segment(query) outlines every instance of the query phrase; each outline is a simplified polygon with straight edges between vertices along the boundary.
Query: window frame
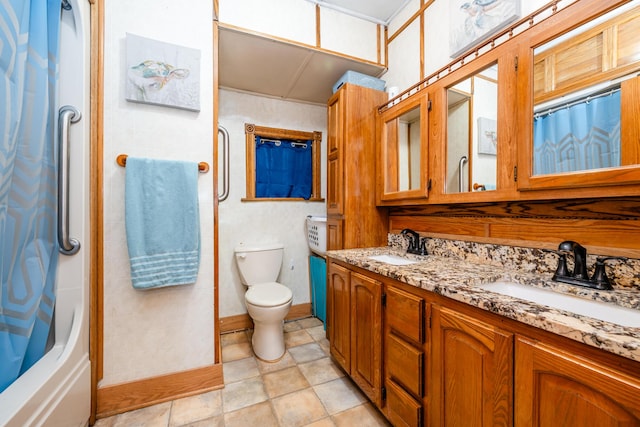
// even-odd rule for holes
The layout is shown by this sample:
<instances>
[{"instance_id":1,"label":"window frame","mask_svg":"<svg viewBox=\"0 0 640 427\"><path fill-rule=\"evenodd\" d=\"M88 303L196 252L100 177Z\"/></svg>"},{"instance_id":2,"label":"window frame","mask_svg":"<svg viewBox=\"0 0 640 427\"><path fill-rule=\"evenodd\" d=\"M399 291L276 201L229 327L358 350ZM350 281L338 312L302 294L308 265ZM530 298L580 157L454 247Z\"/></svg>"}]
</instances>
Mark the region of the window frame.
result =
<instances>
[{"instance_id":1,"label":"window frame","mask_svg":"<svg viewBox=\"0 0 640 427\"><path fill-rule=\"evenodd\" d=\"M241 201L298 201L325 202L320 193L321 191L321 151L320 146L322 139L322 132L318 131L309 132L260 126L253 124L245 123L246 161L246 196ZM312 192L309 199L299 198L257 198L255 192L256 180L255 143L256 135L263 138L301 140L312 140Z\"/></svg>"}]
</instances>

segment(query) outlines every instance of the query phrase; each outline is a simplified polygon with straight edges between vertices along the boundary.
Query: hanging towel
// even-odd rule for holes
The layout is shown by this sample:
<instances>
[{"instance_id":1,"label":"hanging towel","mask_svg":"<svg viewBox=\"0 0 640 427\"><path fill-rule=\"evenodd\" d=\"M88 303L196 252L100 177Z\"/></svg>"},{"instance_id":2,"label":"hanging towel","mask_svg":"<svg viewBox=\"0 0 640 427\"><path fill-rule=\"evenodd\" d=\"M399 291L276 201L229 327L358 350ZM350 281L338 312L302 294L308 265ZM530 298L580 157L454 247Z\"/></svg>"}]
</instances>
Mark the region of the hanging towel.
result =
<instances>
[{"instance_id":1,"label":"hanging towel","mask_svg":"<svg viewBox=\"0 0 640 427\"><path fill-rule=\"evenodd\" d=\"M200 233L197 185L198 167L197 163L161 160L154 160L128 157L126 162L125 197L125 215L127 242L130 260L132 284L137 290L195 283L199 267L200 253Z\"/></svg>"}]
</instances>

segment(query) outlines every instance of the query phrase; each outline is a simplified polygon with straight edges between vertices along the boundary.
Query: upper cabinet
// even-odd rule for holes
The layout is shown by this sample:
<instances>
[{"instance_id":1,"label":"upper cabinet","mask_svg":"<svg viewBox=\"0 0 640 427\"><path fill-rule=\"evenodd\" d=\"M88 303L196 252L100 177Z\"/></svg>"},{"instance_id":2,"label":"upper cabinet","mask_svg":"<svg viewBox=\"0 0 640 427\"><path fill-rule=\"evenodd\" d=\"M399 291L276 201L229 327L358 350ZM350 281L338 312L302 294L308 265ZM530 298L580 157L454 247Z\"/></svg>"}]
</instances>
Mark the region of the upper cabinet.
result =
<instances>
[{"instance_id":1,"label":"upper cabinet","mask_svg":"<svg viewBox=\"0 0 640 427\"><path fill-rule=\"evenodd\" d=\"M523 142L518 162L522 171L518 186L520 190L553 189L582 189L604 187L602 195L633 194L633 190L623 185L640 183L640 58L640 6L633 2L599 16L606 8L593 12L598 17L584 21L567 33L570 25L575 26L575 21L566 20L548 32L537 31L528 44L522 62L526 83L519 86L523 100L521 114Z\"/></svg>"},{"instance_id":2,"label":"upper cabinet","mask_svg":"<svg viewBox=\"0 0 640 427\"><path fill-rule=\"evenodd\" d=\"M426 96L418 96L395 105L378 115L377 121L378 160L377 171L377 195L378 205L395 204L399 201L410 200L414 203L427 198L427 136L427 118L428 102Z\"/></svg>"},{"instance_id":3,"label":"upper cabinet","mask_svg":"<svg viewBox=\"0 0 640 427\"><path fill-rule=\"evenodd\" d=\"M558 10L552 2L412 87L391 102L380 106L378 117L378 205L395 205L499 202L525 200L631 196L636 195L640 176L640 9L637 1L605 0L583 0Z\"/></svg>"},{"instance_id":4,"label":"upper cabinet","mask_svg":"<svg viewBox=\"0 0 640 427\"><path fill-rule=\"evenodd\" d=\"M504 45L494 49L466 66L452 72L429 86L429 95L432 100L432 108L429 115L429 130L428 134L430 183L429 202L440 203L451 203L505 200L516 198L516 169L515 165L516 149L516 100L513 95L517 77L517 51L512 47Z\"/></svg>"}]
</instances>

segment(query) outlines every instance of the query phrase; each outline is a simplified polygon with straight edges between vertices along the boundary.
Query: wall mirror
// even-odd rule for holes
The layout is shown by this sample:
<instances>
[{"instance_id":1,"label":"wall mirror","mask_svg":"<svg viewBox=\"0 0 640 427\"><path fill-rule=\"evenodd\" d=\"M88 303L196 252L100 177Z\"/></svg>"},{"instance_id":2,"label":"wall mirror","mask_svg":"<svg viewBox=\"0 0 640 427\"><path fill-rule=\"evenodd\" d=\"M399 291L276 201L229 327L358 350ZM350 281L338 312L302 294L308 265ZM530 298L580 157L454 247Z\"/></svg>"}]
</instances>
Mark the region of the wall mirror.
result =
<instances>
[{"instance_id":1,"label":"wall mirror","mask_svg":"<svg viewBox=\"0 0 640 427\"><path fill-rule=\"evenodd\" d=\"M522 187L547 188L572 186L607 185L640 180L638 168L640 164L640 122L638 102L640 95L640 7L637 2L631 2L584 24L562 35L532 46L532 122L530 151L530 171Z\"/></svg>"},{"instance_id":2,"label":"wall mirror","mask_svg":"<svg viewBox=\"0 0 640 427\"><path fill-rule=\"evenodd\" d=\"M447 88L447 113L446 190L447 194L495 190L497 181L497 162L498 78L498 64L494 63L488 67Z\"/></svg>"},{"instance_id":3,"label":"wall mirror","mask_svg":"<svg viewBox=\"0 0 640 427\"><path fill-rule=\"evenodd\" d=\"M424 99L406 100L393 106L379 116L380 168L381 181L379 185L381 200L388 200L411 197L425 197L424 191L426 178L423 166L423 159L426 149L423 142L426 137L425 124L425 112Z\"/></svg>"}]
</instances>

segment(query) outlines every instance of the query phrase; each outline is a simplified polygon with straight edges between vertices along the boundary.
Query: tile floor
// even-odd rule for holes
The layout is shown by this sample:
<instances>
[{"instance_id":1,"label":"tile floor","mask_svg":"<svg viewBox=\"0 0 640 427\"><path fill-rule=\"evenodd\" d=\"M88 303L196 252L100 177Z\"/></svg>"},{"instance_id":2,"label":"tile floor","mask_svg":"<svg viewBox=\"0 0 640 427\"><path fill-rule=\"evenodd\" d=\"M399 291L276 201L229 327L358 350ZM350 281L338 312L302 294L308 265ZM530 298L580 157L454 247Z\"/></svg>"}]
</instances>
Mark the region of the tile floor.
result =
<instances>
[{"instance_id":1,"label":"tile floor","mask_svg":"<svg viewBox=\"0 0 640 427\"><path fill-rule=\"evenodd\" d=\"M383 417L358 389L329 358L329 346L322 323L317 318L307 318L285 323L285 340L287 351L280 361L273 363L262 362L254 357L250 345L251 330L221 335L225 388L202 394L172 401L98 420L96 427L131 427L135 426L154 427L233 427L237 426L282 427L304 426L323 427L362 426L390 426Z\"/></svg>"}]
</instances>

